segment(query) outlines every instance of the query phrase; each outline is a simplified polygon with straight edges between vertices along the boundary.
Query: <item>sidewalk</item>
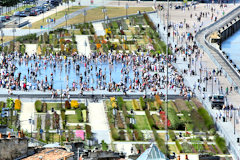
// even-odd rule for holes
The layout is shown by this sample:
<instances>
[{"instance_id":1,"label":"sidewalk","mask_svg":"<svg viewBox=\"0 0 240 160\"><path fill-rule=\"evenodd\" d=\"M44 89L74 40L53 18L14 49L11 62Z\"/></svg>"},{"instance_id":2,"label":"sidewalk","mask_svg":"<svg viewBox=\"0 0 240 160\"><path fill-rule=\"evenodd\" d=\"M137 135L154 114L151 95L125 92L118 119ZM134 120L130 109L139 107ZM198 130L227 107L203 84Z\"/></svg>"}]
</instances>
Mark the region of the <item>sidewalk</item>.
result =
<instances>
[{"instance_id":1,"label":"sidewalk","mask_svg":"<svg viewBox=\"0 0 240 160\"><path fill-rule=\"evenodd\" d=\"M196 54L192 54L193 61L190 68L196 71L197 75L183 74L183 69L189 70L188 67L188 61L183 61L184 54L177 53L177 63L173 66L177 67L178 71L184 75L185 79L185 84L192 89L196 86L199 84L201 86L201 90L195 90L196 95L205 106L205 107L213 118L215 120L216 115L219 114L219 110L213 110L207 97L212 94L212 88L214 93L218 93L220 86L222 86L224 91L227 86L230 87L231 85L228 80L224 75L220 76L216 76L216 80L219 80L220 83L210 81L198 84L198 79L203 78L206 74L204 71L201 76L199 68L212 72L212 70L218 68L213 62L207 54L200 50L202 54L202 58L194 58ZM202 23L195 20L189 16L191 11L171 10L170 8L170 18L171 24L178 24L186 18L186 23L190 24L190 29L186 29L186 27L180 28L174 31L179 33L176 35L181 35L187 32L193 33L193 28L194 22L198 31L201 25L204 27L214 22L210 20L210 16L204 18ZM236 126L236 133L234 136L233 127L233 122L223 122L219 120L216 122L218 128L223 135L227 141L232 144L232 146L236 147L238 151L235 155L239 155L239 146L237 143L237 137L239 137L240 127L239 123ZM238 107L240 100L240 95L233 91L228 96L228 102L234 106ZM173 39L173 30L172 28L168 31L171 33L171 37L169 38L169 42L175 47L174 39L176 43L177 42L181 41L181 36L177 36L178 38ZM205 10L203 4L200 5L197 9L193 15L195 14L199 15L201 11L211 12L210 9L205 6ZM162 15L160 16L155 13L150 15L151 20L152 19L156 26L160 21L159 17L163 17ZM163 28L163 23L167 24L161 20L161 22L159 30L163 38L166 42L166 32ZM214 8L216 8L215 14L219 19L222 15L218 5L214 4ZM228 5L228 8L223 9L227 14L231 10L237 6L232 5ZM185 43L192 44L183 39L181 43L176 45L185 47ZM203 95L202 90L203 86L207 88L207 92L205 92L205 100L202 99ZM226 146L229 146L228 142ZM239 117L236 118L239 119Z\"/></svg>"}]
</instances>

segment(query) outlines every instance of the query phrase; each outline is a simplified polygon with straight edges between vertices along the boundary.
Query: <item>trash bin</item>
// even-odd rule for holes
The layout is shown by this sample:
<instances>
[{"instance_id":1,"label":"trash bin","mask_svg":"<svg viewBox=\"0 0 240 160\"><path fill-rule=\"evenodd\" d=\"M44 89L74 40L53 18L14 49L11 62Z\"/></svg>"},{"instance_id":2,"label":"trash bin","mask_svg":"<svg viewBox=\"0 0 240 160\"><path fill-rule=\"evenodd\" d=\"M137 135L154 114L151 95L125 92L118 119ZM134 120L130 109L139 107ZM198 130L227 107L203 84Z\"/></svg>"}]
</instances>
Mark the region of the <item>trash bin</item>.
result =
<instances>
[{"instance_id":1,"label":"trash bin","mask_svg":"<svg viewBox=\"0 0 240 160\"><path fill-rule=\"evenodd\" d=\"M223 122L225 122L225 117L223 117Z\"/></svg>"},{"instance_id":2,"label":"trash bin","mask_svg":"<svg viewBox=\"0 0 240 160\"><path fill-rule=\"evenodd\" d=\"M206 90L204 86L203 88L203 92L207 91Z\"/></svg>"}]
</instances>

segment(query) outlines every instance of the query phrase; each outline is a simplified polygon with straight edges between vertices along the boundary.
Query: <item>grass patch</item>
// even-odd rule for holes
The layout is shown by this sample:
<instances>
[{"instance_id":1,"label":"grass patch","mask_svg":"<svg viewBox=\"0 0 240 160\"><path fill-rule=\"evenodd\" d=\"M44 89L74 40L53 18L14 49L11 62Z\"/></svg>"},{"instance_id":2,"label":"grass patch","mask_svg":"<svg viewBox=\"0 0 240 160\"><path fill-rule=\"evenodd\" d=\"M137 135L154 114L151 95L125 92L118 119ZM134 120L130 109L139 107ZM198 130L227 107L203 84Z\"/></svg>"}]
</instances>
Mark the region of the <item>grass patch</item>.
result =
<instances>
[{"instance_id":1,"label":"grass patch","mask_svg":"<svg viewBox=\"0 0 240 160\"><path fill-rule=\"evenodd\" d=\"M86 20L86 22L88 22L96 20L100 20L104 18L104 15L102 11L103 8L102 7L98 7L87 11ZM125 7L106 7L107 12L105 13L107 14L109 18L117 17L126 15L126 11ZM153 11L152 7L130 7L128 10L128 14L136 14L138 10L139 11L144 12L144 11L148 12L149 11ZM78 14L80 15L73 17L74 18L68 20L68 24L74 24L83 23L84 21L84 16L82 14ZM65 22L56 27L56 28L65 26Z\"/></svg>"},{"instance_id":2,"label":"grass patch","mask_svg":"<svg viewBox=\"0 0 240 160\"><path fill-rule=\"evenodd\" d=\"M125 101L126 107L129 112L131 109L133 109L132 102L133 101Z\"/></svg>"},{"instance_id":3,"label":"grass patch","mask_svg":"<svg viewBox=\"0 0 240 160\"><path fill-rule=\"evenodd\" d=\"M50 109L54 108L54 110L60 110L61 103L47 103L47 110L52 110ZM64 104L63 105L64 107Z\"/></svg>"},{"instance_id":4,"label":"grass patch","mask_svg":"<svg viewBox=\"0 0 240 160\"><path fill-rule=\"evenodd\" d=\"M57 14L55 13L49 16L44 18L44 20L42 19L38 21L33 23L31 29L38 29L41 27L39 26L44 26L48 24L46 21L46 20L50 18L53 19L55 18L55 20L59 19L65 16L66 11L68 15L69 14L70 14L74 12L75 12L80 9L85 8L84 6L72 6L74 7L70 7L68 12L68 9L67 9L57 12ZM24 28L26 28L25 26ZM65 25L65 22L64 23Z\"/></svg>"},{"instance_id":5,"label":"grass patch","mask_svg":"<svg viewBox=\"0 0 240 160\"><path fill-rule=\"evenodd\" d=\"M179 153L177 149L175 144L168 144L169 150L172 152Z\"/></svg>"},{"instance_id":6,"label":"grass patch","mask_svg":"<svg viewBox=\"0 0 240 160\"><path fill-rule=\"evenodd\" d=\"M148 123L147 119L145 115L137 115L135 116L136 122L137 127L141 130L150 130L150 127Z\"/></svg>"},{"instance_id":7,"label":"grass patch","mask_svg":"<svg viewBox=\"0 0 240 160\"><path fill-rule=\"evenodd\" d=\"M78 119L76 114L72 115L66 115L67 121L69 123L79 123Z\"/></svg>"}]
</instances>

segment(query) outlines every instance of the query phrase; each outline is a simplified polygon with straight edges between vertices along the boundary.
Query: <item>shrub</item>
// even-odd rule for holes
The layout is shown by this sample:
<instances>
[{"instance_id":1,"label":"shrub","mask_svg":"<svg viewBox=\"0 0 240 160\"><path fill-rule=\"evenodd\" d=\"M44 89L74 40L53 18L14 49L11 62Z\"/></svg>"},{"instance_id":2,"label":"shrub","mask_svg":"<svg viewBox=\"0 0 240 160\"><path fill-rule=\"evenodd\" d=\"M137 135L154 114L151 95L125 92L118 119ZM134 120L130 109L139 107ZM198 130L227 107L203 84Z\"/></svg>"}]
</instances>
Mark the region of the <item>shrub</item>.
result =
<instances>
[{"instance_id":1,"label":"shrub","mask_svg":"<svg viewBox=\"0 0 240 160\"><path fill-rule=\"evenodd\" d=\"M38 101L35 101L35 108L37 112L42 112L42 102L40 100L36 100Z\"/></svg>"},{"instance_id":2,"label":"shrub","mask_svg":"<svg viewBox=\"0 0 240 160\"><path fill-rule=\"evenodd\" d=\"M80 106L81 110L87 110L87 105L86 107L84 103L80 103Z\"/></svg>"},{"instance_id":3,"label":"shrub","mask_svg":"<svg viewBox=\"0 0 240 160\"><path fill-rule=\"evenodd\" d=\"M108 144L104 142L104 141L103 139L101 143L102 145L102 149L103 151L107 151L108 149Z\"/></svg>"},{"instance_id":4,"label":"shrub","mask_svg":"<svg viewBox=\"0 0 240 160\"><path fill-rule=\"evenodd\" d=\"M173 130L169 130L169 135L172 141L175 141L176 139L176 138L175 134Z\"/></svg>"},{"instance_id":5,"label":"shrub","mask_svg":"<svg viewBox=\"0 0 240 160\"><path fill-rule=\"evenodd\" d=\"M186 142L183 142L181 146L182 146L182 151L185 153L192 153L192 148L194 147L190 144Z\"/></svg>"},{"instance_id":6,"label":"shrub","mask_svg":"<svg viewBox=\"0 0 240 160\"><path fill-rule=\"evenodd\" d=\"M79 104L77 100L72 100L71 103L71 108L74 108L75 109L79 107Z\"/></svg>"},{"instance_id":7,"label":"shrub","mask_svg":"<svg viewBox=\"0 0 240 160\"><path fill-rule=\"evenodd\" d=\"M137 141L143 141L144 140L143 133L138 129L134 129L133 132Z\"/></svg>"},{"instance_id":8,"label":"shrub","mask_svg":"<svg viewBox=\"0 0 240 160\"><path fill-rule=\"evenodd\" d=\"M152 129L155 140L156 141L159 148L166 156L168 152L168 151L166 147L164 139L160 138L160 137L157 132L156 129Z\"/></svg>"},{"instance_id":9,"label":"shrub","mask_svg":"<svg viewBox=\"0 0 240 160\"><path fill-rule=\"evenodd\" d=\"M38 130L41 129L42 119L41 121L41 116L38 116L37 119L37 128Z\"/></svg>"},{"instance_id":10,"label":"shrub","mask_svg":"<svg viewBox=\"0 0 240 160\"><path fill-rule=\"evenodd\" d=\"M225 139L221 137L217 134L216 134L214 138L217 145L223 153L227 153L227 148L226 144Z\"/></svg>"},{"instance_id":11,"label":"shrub","mask_svg":"<svg viewBox=\"0 0 240 160\"><path fill-rule=\"evenodd\" d=\"M130 128L127 128L127 132L128 138L131 142L133 139L133 137L132 132Z\"/></svg>"},{"instance_id":12,"label":"shrub","mask_svg":"<svg viewBox=\"0 0 240 160\"><path fill-rule=\"evenodd\" d=\"M86 133L86 137L87 139L91 139L92 135L91 128L91 126L86 124L85 127Z\"/></svg>"},{"instance_id":13,"label":"shrub","mask_svg":"<svg viewBox=\"0 0 240 160\"><path fill-rule=\"evenodd\" d=\"M71 106L68 100L66 100L65 103L65 108L67 109L71 109Z\"/></svg>"},{"instance_id":14,"label":"shrub","mask_svg":"<svg viewBox=\"0 0 240 160\"><path fill-rule=\"evenodd\" d=\"M43 107L42 106L42 110L45 114L47 111L47 103L43 103L42 105Z\"/></svg>"},{"instance_id":15,"label":"shrub","mask_svg":"<svg viewBox=\"0 0 240 160\"><path fill-rule=\"evenodd\" d=\"M21 109L21 101L18 99L16 99L15 102L15 107L14 105L15 110L16 110L20 111Z\"/></svg>"},{"instance_id":16,"label":"shrub","mask_svg":"<svg viewBox=\"0 0 240 160\"><path fill-rule=\"evenodd\" d=\"M145 113L147 117L149 123L152 129L152 127L155 127L153 118L152 117L150 114L149 110L145 110Z\"/></svg>"},{"instance_id":17,"label":"shrub","mask_svg":"<svg viewBox=\"0 0 240 160\"><path fill-rule=\"evenodd\" d=\"M122 130L120 130L119 133L119 140L124 141L125 139L125 132Z\"/></svg>"},{"instance_id":18,"label":"shrub","mask_svg":"<svg viewBox=\"0 0 240 160\"><path fill-rule=\"evenodd\" d=\"M111 124L110 127L112 135L112 137L116 142L116 140L120 140L120 138L119 134L117 130L114 126L115 125Z\"/></svg>"},{"instance_id":19,"label":"shrub","mask_svg":"<svg viewBox=\"0 0 240 160\"><path fill-rule=\"evenodd\" d=\"M182 151L182 147L178 140L175 141L175 142L179 152L182 153L183 149Z\"/></svg>"},{"instance_id":20,"label":"shrub","mask_svg":"<svg viewBox=\"0 0 240 160\"><path fill-rule=\"evenodd\" d=\"M160 122L160 119L157 114L153 114L152 117L154 121L154 127L157 129L161 129L165 126L164 125L162 122L161 120Z\"/></svg>"},{"instance_id":21,"label":"shrub","mask_svg":"<svg viewBox=\"0 0 240 160\"><path fill-rule=\"evenodd\" d=\"M155 99L157 103L159 106L159 108L162 104L162 102L159 95L155 95Z\"/></svg>"},{"instance_id":22,"label":"shrub","mask_svg":"<svg viewBox=\"0 0 240 160\"><path fill-rule=\"evenodd\" d=\"M193 130L196 131L207 131L207 128L206 127L203 119L196 110L192 110L191 113L191 117L193 124Z\"/></svg>"},{"instance_id":23,"label":"shrub","mask_svg":"<svg viewBox=\"0 0 240 160\"><path fill-rule=\"evenodd\" d=\"M83 121L82 113L80 108L78 108L77 110L76 108L76 113L78 121L81 122Z\"/></svg>"},{"instance_id":24,"label":"shrub","mask_svg":"<svg viewBox=\"0 0 240 160\"><path fill-rule=\"evenodd\" d=\"M122 108L124 104L123 98L121 97L117 97L117 104L119 109L122 110Z\"/></svg>"},{"instance_id":25,"label":"shrub","mask_svg":"<svg viewBox=\"0 0 240 160\"><path fill-rule=\"evenodd\" d=\"M117 114L117 121L118 129L125 129L125 127L122 120L120 113L119 111Z\"/></svg>"},{"instance_id":26,"label":"shrub","mask_svg":"<svg viewBox=\"0 0 240 160\"><path fill-rule=\"evenodd\" d=\"M143 98L141 96L139 99L141 108L144 110L148 108L147 107Z\"/></svg>"},{"instance_id":27,"label":"shrub","mask_svg":"<svg viewBox=\"0 0 240 160\"><path fill-rule=\"evenodd\" d=\"M45 119L45 129L47 132L50 128L51 124L50 118L50 114L47 113Z\"/></svg>"},{"instance_id":28,"label":"shrub","mask_svg":"<svg viewBox=\"0 0 240 160\"><path fill-rule=\"evenodd\" d=\"M137 101L134 99L132 101L133 109L136 110L140 110L140 108Z\"/></svg>"},{"instance_id":29,"label":"shrub","mask_svg":"<svg viewBox=\"0 0 240 160\"><path fill-rule=\"evenodd\" d=\"M200 114L204 121L206 126L209 130L212 128L214 128L214 124L213 120L206 110L202 107L199 107L198 110L199 115Z\"/></svg>"}]
</instances>

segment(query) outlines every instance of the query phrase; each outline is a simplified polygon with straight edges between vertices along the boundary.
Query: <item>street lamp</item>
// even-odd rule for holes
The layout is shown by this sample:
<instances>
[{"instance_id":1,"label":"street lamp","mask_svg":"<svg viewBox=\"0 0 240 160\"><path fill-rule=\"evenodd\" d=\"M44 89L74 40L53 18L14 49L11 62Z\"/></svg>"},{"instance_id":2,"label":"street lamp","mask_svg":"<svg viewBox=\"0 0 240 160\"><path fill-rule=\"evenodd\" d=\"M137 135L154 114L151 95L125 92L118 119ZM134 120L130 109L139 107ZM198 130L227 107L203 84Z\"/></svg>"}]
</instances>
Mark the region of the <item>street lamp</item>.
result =
<instances>
[{"instance_id":1,"label":"street lamp","mask_svg":"<svg viewBox=\"0 0 240 160\"><path fill-rule=\"evenodd\" d=\"M84 10L83 14L84 16L84 23L86 23L86 17L87 13L85 9Z\"/></svg>"},{"instance_id":2,"label":"street lamp","mask_svg":"<svg viewBox=\"0 0 240 160\"><path fill-rule=\"evenodd\" d=\"M13 44L13 51L15 51L15 35L16 29L14 27L12 30L14 39Z\"/></svg>"},{"instance_id":3,"label":"street lamp","mask_svg":"<svg viewBox=\"0 0 240 160\"><path fill-rule=\"evenodd\" d=\"M106 9L107 8L103 7L102 11L104 14L104 22L105 24L105 20L106 18L105 19L106 15Z\"/></svg>"},{"instance_id":4,"label":"street lamp","mask_svg":"<svg viewBox=\"0 0 240 160\"><path fill-rule=\"evenodd\" d=\"M32 114L29 120L30 125L31 123L31 139L32 137L32 126L34 123L34 119L32 118Z\"/></svg>"},{"instance_id":5,"label":"street lamp","mask_svg":"<svg viewBox=\"0 0 240 160\"><path fill-rule=\"evenodd\" d=\"M127 2L125 7L126 9L126 18L129 18L127 17L128 13L127 11L129 7L128 3Z\"/></svg>"}]
</instances>

